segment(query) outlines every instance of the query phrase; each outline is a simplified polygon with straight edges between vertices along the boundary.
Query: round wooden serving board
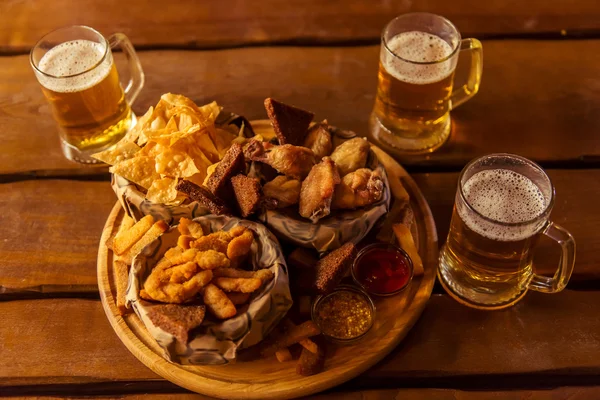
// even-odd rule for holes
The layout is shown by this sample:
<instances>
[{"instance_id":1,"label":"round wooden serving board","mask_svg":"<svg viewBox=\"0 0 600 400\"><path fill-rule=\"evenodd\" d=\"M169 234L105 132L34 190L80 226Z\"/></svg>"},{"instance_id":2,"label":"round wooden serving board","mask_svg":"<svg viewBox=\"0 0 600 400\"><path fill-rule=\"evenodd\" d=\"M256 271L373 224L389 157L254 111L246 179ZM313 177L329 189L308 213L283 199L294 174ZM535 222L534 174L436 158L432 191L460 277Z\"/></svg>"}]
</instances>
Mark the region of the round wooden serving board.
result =
<instances>
[{"instance_id":1,"label":"round wooden serving board","mask_svg":"<svg viewBox=\"0 0 600 400\"><path fill-rule=\"evenodd\" d=\"M279 364L274 357L230 364L223 366L193 366L174 364L163 358L163 351L147 331L137 315L131 313L121 318L116 307L115 298L116 289L112 269L112 252L104 245L110 235L118 229L125 213L118 202L110 213L101 238L98 257L98 280L102 304L111 325L125 346L146 366L162 377L178 385L201 394L228 399L271 399L299 397L326 390L356 377L381 360L403 339L419 317L431 294L436 274L438 243L435 223L428 205L416 184L404 169L391 157L376 147L371 146L385 167L392 187L392 180L400 180L410 197L410 205L416 218L412 230L423 260L425 272L423 276L415 277L407 290L396 296L375 298L376 318L374 325L365 338L353 345L335 347L335 351L330 351L323 372L312 376L304 377L296 373L296 360ZM252 125L257 134L262 130L271 128L267 121L254 121ZM394 213L390 212L387 218L393 218Z\"/></svg>"}]
</instances>

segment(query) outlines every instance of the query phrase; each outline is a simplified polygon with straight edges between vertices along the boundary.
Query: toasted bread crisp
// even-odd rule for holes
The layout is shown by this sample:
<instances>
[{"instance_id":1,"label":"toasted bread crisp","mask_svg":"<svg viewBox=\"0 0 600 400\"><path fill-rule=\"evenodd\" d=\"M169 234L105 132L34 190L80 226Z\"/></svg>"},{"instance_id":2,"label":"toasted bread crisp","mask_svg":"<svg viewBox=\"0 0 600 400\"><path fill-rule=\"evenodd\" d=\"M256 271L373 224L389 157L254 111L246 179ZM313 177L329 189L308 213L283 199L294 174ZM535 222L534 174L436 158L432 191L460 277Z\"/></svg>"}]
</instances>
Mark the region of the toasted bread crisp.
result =
<instances>
[{"instance_id":1,"label":"toasted bread crisp","mask_svg":"<svg viewBox=\"0 0 600 400\"><path fill-rule=\"evenodd\" d=\"M232 178L231 181L235 198L237 202L238 208L242 217L245 218L253 214L258 210L260 203L262 189L259 180L255 178L251 178L240 174Z\"/></svg>"},{"instance_id":2,"label":"toasted bread crisp","mask_svg":"<svg viewBox=\"0 0 600 400\"><path fill-rule=\"evenodd\" d=\"M208 179L207 184L208 189L216 196L222 200L233 203L233 198L232 177L245 171L246 166L242 146L237 143L233 143Z\"/></svg>"},{"instance_id":3,"label":"toasted bread crisp","mask_svg":"<svg viewBox=\"0 0 600 400\"><path fill-rule=\"evenodd\" d=\"M129 229L120 232L115 237L113 245L113 249L114 253L121 255L127 251L131 247L142 238L147 231L151 228L154 223L154 219L150 214L141 219Z\"/></svg>"},{"instance_id":4,"label":"toasted bread crisp","mask_svg":"<svg viewBox=\"0 0 600 400\"><path fill-rule=\"evenodd\" d=\"M128 282L128 278L129 266L124 262L120 260L115 260L113 263L113 273L116 285L116 305L118 309L121 316L127 314L128 310L126 304L126 293Z\"/></svg>"},{"instance_id":5,"label":"toasted bread crisp","mask_svg":"<svg viewBox=\"0 0 600 400\"><path fill-rule=\"evenodd\" d=\"M205 306L201 305L190 305L186 306L173 304L164 304L149 307L148 316L154 325L173 335L182 343L187 343L189 331L201 324L205 316Z\"/></svg>"},{"instance_id":6,"label":"toasted bread crisp","mask_svg":"<svg viewBox=\"0 0 600 400\"><path fill-rule=\"evenodd\" d=\"M159 237L166 231L168 230L169 226L165 221L161 220L153 224L151 228L132 246L125 252L122 256L124 260L127 264L131 265L134 257L144 249L144 247L151 243Z\"/></svg>"},{"instance_id":7,"label":"toasted bread crisp","mask_svg":"<svg viewBox=\"0 0 600 400\"><path fill-rule=\"evenodd\" d=\"M301 355L296 367L297 374L304 376L308 376L316 374L322 371L324 367L325 357L325 352L324 341L319 340L319 345L315 344L316 351L312 351L305 347L302 351Z\"/></svg>"},{"instance_id":8,"label":"toasted bread crisp","mask_svg":"<svg viewBox=\"0 0 600 400\"><path fill-rule=\"evenodd\" d=\"M319 260L316 267L315 286L318 293L325 294L331 292L339 283L351 265L356 255L355 252L355 247L353 243L349 242L338 248Z\"/></svg>"},{"instance_id":9,"label":"toasted bread crisp","mask_svg":"<svg viewBox=\"0 0 600 400\"><path fill-rule=\"evenodd\" d=\"M210 212L215 215L230 214L229 209L222 200L213 195L210 191L187 180L182 180L177 185L176 189L185 194L191 199L198 202L202 205L209 209Z\"/></svg>"},{"instance_id":10,"label":"toasted bread crisp","mask_svg":"<svg viewBox=\"0 0 600 400\"><path fill-rule=\"evenodd\" d=\"M264 102L265 108L270 119L280 144L290 144L298 146L302 146L304 142L310 122L313 120L314 114L308 111L281 103L271 98L267 98Z\"/></svg>"}]
</instances>

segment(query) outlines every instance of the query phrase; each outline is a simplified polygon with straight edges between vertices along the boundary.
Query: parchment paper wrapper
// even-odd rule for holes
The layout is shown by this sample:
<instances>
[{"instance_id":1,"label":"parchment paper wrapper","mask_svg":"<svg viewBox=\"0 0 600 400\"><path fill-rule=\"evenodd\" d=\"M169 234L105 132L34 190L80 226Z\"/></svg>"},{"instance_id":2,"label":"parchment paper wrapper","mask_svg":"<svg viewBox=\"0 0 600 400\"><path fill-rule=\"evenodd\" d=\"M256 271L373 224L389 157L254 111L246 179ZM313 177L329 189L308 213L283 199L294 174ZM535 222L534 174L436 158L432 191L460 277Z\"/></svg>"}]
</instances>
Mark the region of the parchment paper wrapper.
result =
<instances>
[{"instance_id":1,"label":"parchment paper wrapper","mask_svg":"<svg viewBox=\"0 0 600 400\"><path fill-rule=\"evenodd\" d=\"M188 343L181 343L172 335L153 325L147 315L147 310L155 304L142 300L138 295L146 278L167 249L176 245L179 234L176 227L172 228L153 243L149 245L134 259L128 282L127 300L153 337L164 350L166 359L181 364L204 365L226 364L235 360L237 350L258 344L284 316L293 303L289 288L288 273L284 257L276 238L263 226L257 223L232 217L210 215L194 219L207 231L228 230L239 224L252 229L255 233L255 239L251 249L250 258L254 270L269 268L274 274L274 278L259 291L253 294L248 305L238 307L238 315L224 321L217 320L207 311L206 317L201 325L193 330Z\"/></svg>"},{"instance_id":2,"label":"parchment paper wrapper","mask_svg":"<svg viewBox=\"0 0 600 400\"><path fill-rule=\"evenodd\" d=\"M124 210L136 221L147 215L151 215L156 219L164 220L170 224L177 223L182 216L191 219L210 213L209 211L198 203L187 200L182 204L174 206L153 203L145 198L145 193L140 190L134 183L118 175L112 174L111 185L116 195ZM239 129L244 126L244 137L253 137L254 133L250 124L246 118L230 112L222 111L216 120L215 125L223 127L230 125L237 127Z\"/></svg>"},{"instance_id":3,"label":"parchment paper wrapper","mask_svg":"<svg viewBox=\"0 0 600 400\"><path fill-rule=\"evenodd\" d=\"M263 223L280 238L299 246L316 249L320 253L333 250L350 241L356 244L362 240L375 225L380 218L388 212L391 198L388 179L385 170L371 149L366 166L373 170L377 170L381 173L384 184L384 188L381 199L372 205L354 210L332 210L331 215L321 219L315 224L299 215L298 204L284 209L270 210L264 209L258 216L259 220Z\"/></svg>"}]
</instances>

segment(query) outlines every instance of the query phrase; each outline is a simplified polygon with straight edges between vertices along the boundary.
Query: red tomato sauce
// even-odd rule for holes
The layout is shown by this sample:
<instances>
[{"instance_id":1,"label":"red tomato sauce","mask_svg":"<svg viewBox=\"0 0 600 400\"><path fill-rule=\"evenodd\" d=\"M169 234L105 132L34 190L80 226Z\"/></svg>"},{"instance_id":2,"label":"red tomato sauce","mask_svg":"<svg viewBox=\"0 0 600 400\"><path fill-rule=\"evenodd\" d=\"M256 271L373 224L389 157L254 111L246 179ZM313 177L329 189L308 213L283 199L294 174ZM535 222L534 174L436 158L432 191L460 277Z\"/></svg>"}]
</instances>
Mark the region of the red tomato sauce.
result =
<instances>
[{"instance_id":1,"label":"red tomato sauce","mask_svg":"<svg viewBox=\"0 0 600 400\"><path fill-rule=\"evenodd\" d=\"M367 291L377 294L387 294L395 292L405 287L408 283L411 277L411 269L405 255L399 251L389 248L375 248L370 249L361 256L354 270L355 278Z\"/></svg>"}]
</instances>

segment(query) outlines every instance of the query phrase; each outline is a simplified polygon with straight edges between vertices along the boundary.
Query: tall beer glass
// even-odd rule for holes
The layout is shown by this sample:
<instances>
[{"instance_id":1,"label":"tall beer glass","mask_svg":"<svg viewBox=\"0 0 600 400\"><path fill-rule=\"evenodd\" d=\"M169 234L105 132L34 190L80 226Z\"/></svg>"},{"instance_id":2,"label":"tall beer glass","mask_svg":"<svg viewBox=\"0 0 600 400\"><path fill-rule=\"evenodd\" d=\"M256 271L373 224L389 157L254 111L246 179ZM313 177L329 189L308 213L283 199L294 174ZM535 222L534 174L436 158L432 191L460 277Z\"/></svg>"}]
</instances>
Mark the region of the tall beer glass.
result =
<instances>
[{"instance_id":1,"label":"tall beer glass","mask_svg":"<svg viewBox=\"0 0 600 400\"><path fill-rule=\"evenodd\" d=\"M107 39L94 29L84 26L71 26L53 31L42 38L33 48L30 55L30 62L59 127L62 147L65 156L70 160L83 163L99 162L89 156L113 145L121 139L135 122L131 106L143 86L144 76L141 66L132 44L125 35L118 33L111 36ZM129 66L129 81L123 91L110 47L121 47L127 58Z\"/></svg>"},{"instance_id":2,"label":"tall beer glass","mask_svg":"<svg viewBox=\"0 0 600 400\"><path fill-rule=\"evenodd\" d=\"M427 13L412 13L399 16L390 22L383 30L381 44L377 91L374 108L370 120L370 136L376 143L395 155L429 153L440 147L449 137L451 125L450 110L465 102L476 94L479 88L482 71L482 45L477 39L461 39L461 35L452 23L443 17ZM454 77L459 55L464 52L470 53L470 69L466 83L454 89Z\"/></svg>"},{"instance_id":3,"label":"tall beer glass","mask_svg":"<svg viewBox=\"0 0 600 400\"><path fill-rule=\"evenodd\" d=\"M493 154L471 161L460 174L454 209L447 241L440 254L438 277L447 292L461 303L480 309L499 309L513 305L523 297L528 289L554 294L564 289L572 273L575 259L575 242L569 232L548 220L553 206L555 192L550 180L540 166L522 157L509 154ZM534 249L541 235L546 235L559 243L563 250L554 278L534 274L533 261Z\"/></svg>"}]
</instances>

